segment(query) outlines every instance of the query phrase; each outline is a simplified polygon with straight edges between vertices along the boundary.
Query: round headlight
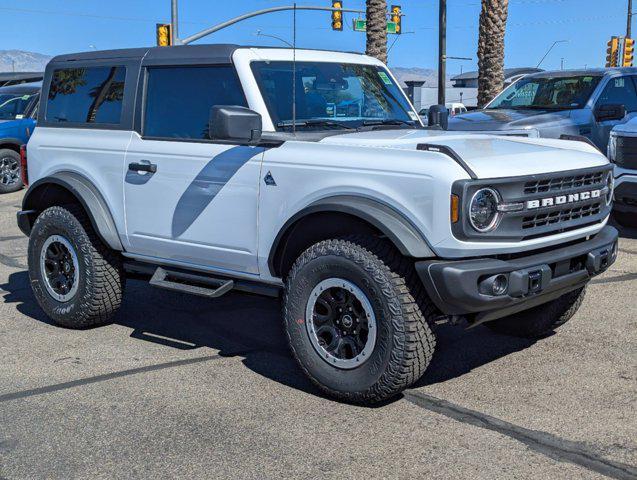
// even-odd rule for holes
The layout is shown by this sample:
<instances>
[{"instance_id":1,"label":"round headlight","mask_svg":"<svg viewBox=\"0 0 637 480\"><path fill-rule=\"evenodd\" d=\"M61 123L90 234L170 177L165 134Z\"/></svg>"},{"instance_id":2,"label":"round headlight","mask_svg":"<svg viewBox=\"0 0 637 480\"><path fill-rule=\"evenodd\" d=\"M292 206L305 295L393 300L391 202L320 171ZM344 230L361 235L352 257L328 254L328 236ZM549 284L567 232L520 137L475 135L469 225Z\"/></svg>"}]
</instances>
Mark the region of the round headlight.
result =
<instances>
[{"instance_id":1,"label":"round headlight","mask_svg":"<svg viewBox=\"0 0 637 480\"><path fill-rule=\"evenodd\" d=\"M498 205L500 198L498 192L490 188L484 188L477 191L471 199L469 220L473 228L478 231L483 233L491 231L495 229L499 220Z\"/></svg>"},{"instance_id":2,"label":"round headlight","mask_svg":"<svg viewBox=\"0 0 637 480\"><path fill-rule=\"evenodd\" d=\"M606 182L607 191L606 196L606 205L610 205L613 199L614 187L614 178L613 171L609 171L607 175Z\"/></svg>"}]
</instances>

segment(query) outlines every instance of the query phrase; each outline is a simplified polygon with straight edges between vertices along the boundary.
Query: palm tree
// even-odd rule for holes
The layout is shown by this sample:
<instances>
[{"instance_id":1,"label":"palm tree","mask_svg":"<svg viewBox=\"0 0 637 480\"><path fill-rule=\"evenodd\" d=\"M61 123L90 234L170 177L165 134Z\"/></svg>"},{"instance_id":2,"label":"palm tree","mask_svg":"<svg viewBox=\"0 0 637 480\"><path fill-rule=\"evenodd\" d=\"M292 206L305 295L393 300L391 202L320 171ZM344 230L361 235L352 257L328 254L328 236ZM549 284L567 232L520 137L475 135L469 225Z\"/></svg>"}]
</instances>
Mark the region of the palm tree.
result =
<instances>
[{"instance_id":1,"label":"palm tree","mask_svg":"<svg viewBox=\"0 0 637 480\"><path fill-rule=\"evenodd\" d=\"M482 5L479 23L478 56L478 106L482 107L492 99L502 90L504 82L504 42L509 0L482 0Z\"/></svg>"},{"instance_id":2,"label":"palm tree","mask_svg":"<svg viewBox=\"0 0 637 480\"><path fill-rule=\"evenodd\" d=\"M387 7L386 0L366 0L366 54L378 59L384 63L387 61L387 34L386 30L387 18Z\"/></svg>"}]
</instances>

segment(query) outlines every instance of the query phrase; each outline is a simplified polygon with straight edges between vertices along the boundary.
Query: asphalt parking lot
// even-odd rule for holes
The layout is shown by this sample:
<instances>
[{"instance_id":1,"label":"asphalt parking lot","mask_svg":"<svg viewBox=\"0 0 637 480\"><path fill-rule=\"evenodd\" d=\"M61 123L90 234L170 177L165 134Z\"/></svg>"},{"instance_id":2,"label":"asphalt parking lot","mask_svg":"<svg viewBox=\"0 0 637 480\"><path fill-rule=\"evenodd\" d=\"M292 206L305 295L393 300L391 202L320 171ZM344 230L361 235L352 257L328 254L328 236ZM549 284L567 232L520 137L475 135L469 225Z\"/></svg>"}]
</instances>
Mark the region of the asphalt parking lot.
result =
<instances>
[{"instance_id":1,"label":"asphalt parking lot","mask_svg":"<svg viewBox=\"0 0 637 480\"><path fill-rule=\"evenodd\" d=\"M112 325L83 331L66 330L52 325L38 308L30 291L26 266L27 241L14 224L22 193L0 196L0 479L53 478L466 478L479 479L548 478L554 479L637 478L637 231L622 230L619 259L610 270L593 281L582 309L558 334L533 342L494 334L485 328L440 327L435 360L417 386L395 401L373 409L344 405L322 397L297 369L284 344L277 301L234 293L213 301L154 289L139 281L128 281L125 304Z\"/></svg>"}]
</instances>

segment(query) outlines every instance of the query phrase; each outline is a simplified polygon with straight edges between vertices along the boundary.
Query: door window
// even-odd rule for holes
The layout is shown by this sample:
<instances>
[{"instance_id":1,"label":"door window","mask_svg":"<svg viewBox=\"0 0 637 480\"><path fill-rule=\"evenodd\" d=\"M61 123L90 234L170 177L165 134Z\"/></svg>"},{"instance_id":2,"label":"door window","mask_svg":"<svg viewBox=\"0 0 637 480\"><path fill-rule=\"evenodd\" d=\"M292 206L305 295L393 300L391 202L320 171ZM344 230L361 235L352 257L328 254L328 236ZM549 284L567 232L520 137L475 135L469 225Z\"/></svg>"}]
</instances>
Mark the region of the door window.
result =
<instances>
[{"instance_id":1,"label":"door window","mask_svg":"<svg viewBox=\"0 0 637 480\"><path fill-rule=\"evenodd\" d=\"M122 66L104 66L100 67L58 69L53 72L47 100L46 117L47 122L64 122L84 124L117 124L121 123L121 117L126 69Z\"/></svg>"},{"instance_id":2,"label":"door window","mask_svg":"<svg viewBox=\"0 0 637 480\"><path fill-rule=\"evenodd\" d=\"M208 139L209 118L211 107L218 105L232 105L248 107L240 83L232 66L212 66L198 67L154 67L148 69L143 135L147 138Z\"/></svg>"},{"instance_id":3,"label":"door window","mask_svg":"<svg viewBox=\"0 0 637 480\"><path fill-rule=\"evenodd\" d=\"M622 77L611 78L599 98L597 104L597 106L615 104L624 105L627 112L632 112L637 111L637 92L635 88L635 84L632 78L627 76Z\"/></svg>"}]
</instances>

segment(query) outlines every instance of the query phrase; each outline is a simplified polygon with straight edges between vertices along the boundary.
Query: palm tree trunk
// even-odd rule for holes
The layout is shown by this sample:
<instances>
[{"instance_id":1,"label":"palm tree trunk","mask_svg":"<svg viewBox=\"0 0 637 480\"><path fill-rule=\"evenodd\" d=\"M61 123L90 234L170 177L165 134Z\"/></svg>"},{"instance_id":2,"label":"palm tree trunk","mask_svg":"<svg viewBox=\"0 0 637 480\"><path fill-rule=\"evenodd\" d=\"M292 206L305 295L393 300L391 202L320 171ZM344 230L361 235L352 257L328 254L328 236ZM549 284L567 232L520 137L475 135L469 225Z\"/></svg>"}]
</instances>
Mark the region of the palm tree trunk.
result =
<instances>
[{"instance_id":1,"label":"palm tree trunk","mask_svg":"<svg viewBox=\"0 0 637 480\"><path fill-rule=\"evenodd\" d=\"M504 82L504 43L509 0L482 0L482 6L479 23L478 58L478 106L483 107L502 90Z\"/></svg>"},{"instance_id":2,"label":"palm tree trunk","mask_svg":"<svg viewBox=\"0 0 637 480\"><path fill-rule=\"evenodd\" d=\"M384 63L387 63L387 34L386 30L387 18L387 7L386 0L366 0L366 18L367 22L366 26L367 30L366 35L366 54L378 59Z\"/></svg>"}]
</instances>

